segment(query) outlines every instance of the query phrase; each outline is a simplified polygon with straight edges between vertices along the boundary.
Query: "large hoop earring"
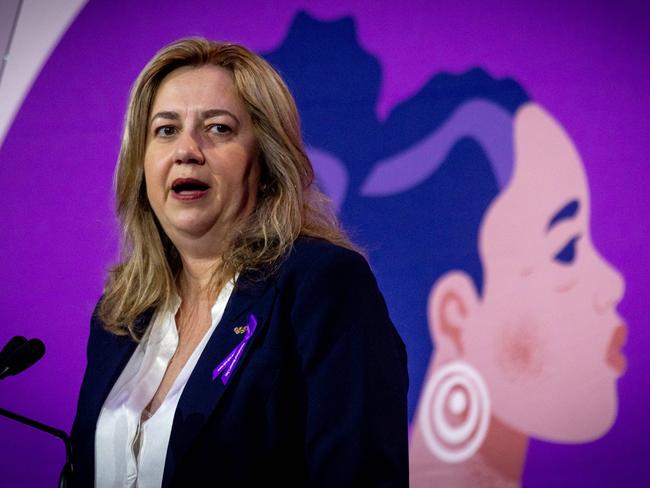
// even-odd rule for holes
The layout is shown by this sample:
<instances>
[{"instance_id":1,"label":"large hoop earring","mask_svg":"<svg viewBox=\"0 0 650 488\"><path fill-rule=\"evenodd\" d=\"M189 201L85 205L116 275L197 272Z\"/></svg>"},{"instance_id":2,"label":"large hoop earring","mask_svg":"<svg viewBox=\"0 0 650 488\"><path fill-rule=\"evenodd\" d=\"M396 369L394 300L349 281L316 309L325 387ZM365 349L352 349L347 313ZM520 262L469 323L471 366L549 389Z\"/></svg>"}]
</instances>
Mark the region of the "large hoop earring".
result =
<instances>
[{"instance_id":1,"label":"large hoop earring","mask_svg":"<svg viewBox=\"0 0 650 488\"><path fill-rule=\"evenodd\" d=\"M427 446L434 455L441 460L450 463L462 462L472 457L482 445L488 429L490 417L490 402L486 385L479 372L469 364L463 361L455 361L447 364L435 372L425 388L423 399L423 408L420 414L422 431Z\"/></svg>"}]
</instances>

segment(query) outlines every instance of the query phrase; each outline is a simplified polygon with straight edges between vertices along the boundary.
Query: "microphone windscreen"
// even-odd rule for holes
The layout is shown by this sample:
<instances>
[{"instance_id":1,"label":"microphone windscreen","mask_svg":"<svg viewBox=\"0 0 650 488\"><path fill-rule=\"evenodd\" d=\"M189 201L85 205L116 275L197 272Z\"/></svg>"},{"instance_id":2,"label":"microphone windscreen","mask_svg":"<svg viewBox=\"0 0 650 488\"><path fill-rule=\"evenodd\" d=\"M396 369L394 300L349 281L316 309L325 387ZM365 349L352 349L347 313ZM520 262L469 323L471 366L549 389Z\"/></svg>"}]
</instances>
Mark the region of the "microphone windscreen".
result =
<instances>
[{"instance_id":1,"label":"microphone windscreen","mask_svg":"<svg viewBox=\"0 0 650 488\"><path fill-rule=\"evenodd\" d=\"M39 339L34 338L27 341L16 349L7 360L7 369L0 377L0 379L10 375L14 375L19 373L31 366L41 358L45 353L45 347L43 342Z\"/></svg>"},{"instance_id":2,"label":"microphone windscreen","mask_svg":"<svg viewBox=\"0 0 650 488\"><path fill-rule=\"evenodd\" d=\"M4 369L6 362L13 352L20 346L27 342L26 338L22 336L15 336L10 339L0 352L0 369Z\"/></svg>"}]
</instances>

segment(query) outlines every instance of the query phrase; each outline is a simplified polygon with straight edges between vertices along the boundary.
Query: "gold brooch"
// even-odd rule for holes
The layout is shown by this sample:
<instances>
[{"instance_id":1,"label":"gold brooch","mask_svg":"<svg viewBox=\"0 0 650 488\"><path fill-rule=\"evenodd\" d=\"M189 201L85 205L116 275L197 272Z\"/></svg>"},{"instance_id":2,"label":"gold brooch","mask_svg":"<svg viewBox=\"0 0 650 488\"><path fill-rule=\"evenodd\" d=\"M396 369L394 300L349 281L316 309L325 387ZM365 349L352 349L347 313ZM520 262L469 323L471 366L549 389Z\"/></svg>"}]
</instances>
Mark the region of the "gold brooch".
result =
<instances>
[{"instance_id":1,"label":"gold brooch","mask_svg":"<svg viewBox=\"0 0 650 488\"><path fill-rule=\"evenodd\" d=\"M246 333L248 329L248 325L242 325L244 326L235 327L233 330L235 333L236 334L238 335Z\"/></svg>"}]
</instances>

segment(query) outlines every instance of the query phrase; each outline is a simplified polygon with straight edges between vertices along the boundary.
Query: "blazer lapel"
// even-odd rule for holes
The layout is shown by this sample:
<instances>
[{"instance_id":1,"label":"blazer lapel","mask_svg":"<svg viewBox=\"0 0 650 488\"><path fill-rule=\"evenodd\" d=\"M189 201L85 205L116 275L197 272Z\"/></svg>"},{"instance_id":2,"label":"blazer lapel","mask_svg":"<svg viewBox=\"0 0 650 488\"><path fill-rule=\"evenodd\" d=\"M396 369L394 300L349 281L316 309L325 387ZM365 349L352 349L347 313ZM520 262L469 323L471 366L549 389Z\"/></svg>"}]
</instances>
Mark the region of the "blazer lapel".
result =
<instances>
[{"instance_id":1,"label":"blazer lapel","mask_svg":"<svg viewBox=\"0 0 650 488\"><path fill-rule=\"evenodd\" d=\"M99 331L101 339L90 352L94 356L93 361L96 366L92 378L88 378L87 385L91 392L88 406L78 410L88 412L87 417L92 420L93 429L96 424L103 405L108 395L136 348L138 344L128 336L116 336L104 331ZM153 316L153 309L139 316L136 320L136 327L145 328ZM102 327L98 323L97 327Z\"/></svg>"},{"instance_id":2,"label":"blazer lapel","mask_svg":"<svg viewBox=\"0 0 650 488\"><path fill-rule=\"evenodd\" d=\"M265 326L276 295L275 287L269 285L268 281L253 281L241 276L227 304L223 316L205 347L183 391L175 413L165 464L162 487L170 486L176 467L211 414L217 406L225 390L237 382L236 376L246 371L239 371L244 363L253 343ZM231 374L229 381L224 385L220 377L213 380L213 370L220 363L242 342L244 335L236 333L235 328L245 324L249 314L253 314L257 321L257 327L248 341Z\"/></svg>"}]
</instances>

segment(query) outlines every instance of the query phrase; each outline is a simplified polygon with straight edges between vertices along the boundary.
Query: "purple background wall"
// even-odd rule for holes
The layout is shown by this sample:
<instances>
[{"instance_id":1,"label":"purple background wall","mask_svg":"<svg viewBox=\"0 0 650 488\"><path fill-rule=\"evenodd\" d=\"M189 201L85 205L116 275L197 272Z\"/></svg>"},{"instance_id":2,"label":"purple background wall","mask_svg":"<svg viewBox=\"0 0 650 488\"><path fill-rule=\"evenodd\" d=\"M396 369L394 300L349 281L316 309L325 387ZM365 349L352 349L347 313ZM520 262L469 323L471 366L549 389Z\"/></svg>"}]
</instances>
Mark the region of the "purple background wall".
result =
<instances>
[{"instance_id":1,"label":"purple background wall","mask_svg":"<svg viewBox=\"0 0 650 488\"><path fill-rule=\"evenodd\" d=\"M0 205L2 220L0 266L5 275L0 286L0 343L17 334L41 337L49 348L46 357L29 371L1 383L0 406L69 430L83 370L88 318L101 291L105 268L115 257L115 227L112 211L111 184L128 88L141 67L161 45L181 36L198 35L241 42L264 53L279 45L299 8L322 20L354 16L361 45L380 60L383 79L377 113L384 118L397 103L411 96L434 74L441 71L460 72L478 64L496 76L513 76L564 125L582 154L591 186L594 241L599 249L625 276L628 289L620 308L629 325L628 372L619 382L620 408L617 423L606 436L591 444L565 445L531 442L523 486L638 486L650 484L650 468L645 457L650 450L650 333L647 324L650 259L644 241L650 233L647 156L650 146L647 134L650 110L650 7L639 2L534 2L500 1L377 2L370 8L367 2L283 2L280 6L258 1L226 2L203 1L180 3L163 0L155 2L89 1L54 51L26 99L0 151ZM50 486L55 482L64 454L58 441L0 418L0 478L3 486Z\"/></svg>"}]
</instances>

